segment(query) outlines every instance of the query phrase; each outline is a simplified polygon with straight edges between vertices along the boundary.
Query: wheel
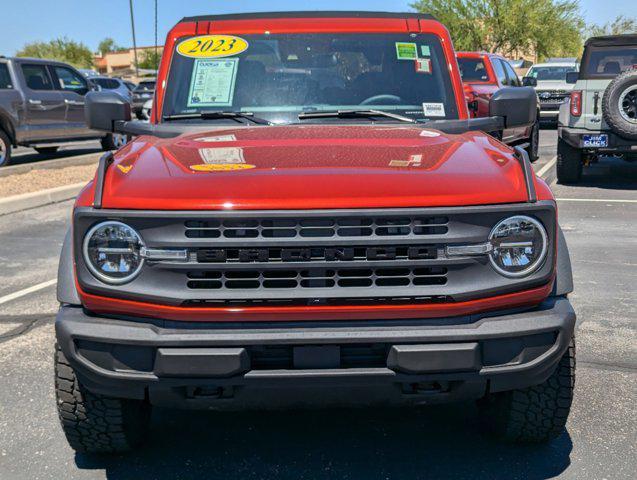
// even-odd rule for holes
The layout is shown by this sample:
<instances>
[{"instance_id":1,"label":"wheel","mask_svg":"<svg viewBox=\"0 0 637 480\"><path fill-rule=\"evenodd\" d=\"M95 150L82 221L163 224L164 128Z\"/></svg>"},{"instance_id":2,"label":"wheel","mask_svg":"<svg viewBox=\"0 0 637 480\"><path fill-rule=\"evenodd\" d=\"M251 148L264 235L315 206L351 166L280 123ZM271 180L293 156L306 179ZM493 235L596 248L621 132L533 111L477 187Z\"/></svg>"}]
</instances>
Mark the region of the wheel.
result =
<instances>
[{"instance_id":1,"label":"wheel","mask_svg":"<svg viewBox=\"0 0 637 480\"><path fill-rule=\"evenodd\" d=\"M33 148L39 153L42 154L54 154L52 153L58 152L57 151L59 147L55 146L53 147L37 147Z\"/></svg>"},{"instance_id":2,"label":"wheel","mask_svg":"<svg viewBox=\"0 0 637 480\"><path fill-rule=\"evenodd\" d=\"M147 430L150 416L150 406L143 401L112 398L87 391L78 380L73 369L69 364L60 348L56 344L55 363L55 385L58 413L64 433L70 446L77 452L104 453L124 452L132 449L142 442Z\"/></svg>"},{"instance_id":3,"label":"wheel","mask_svg":"<svg viewBox=\"0 0 637 480\"><path fill-rule=\"evenodd\" d=\"M602 111L603 117L606 122L615 133L624 138L631 140L637 140L637 69L630 69L617 76L608 86L604 93L602 100Z\"/></svg>"},{"instance_id":4,"label":"wheel","mask_svg":"<svg viewBox=\"0 0 637 480\"><path fill-rule=\"evenodd\" d=\"M574 148L560 138L558 138L557 167L556 165L558 183L563 184L576 183L580 180L583 166L582 163L582 154L581 150Z\"/></svg>"},{"instance_id":5,"label":"wheel","mask_svg":"<svg viewBox=\"0 0 637 480\"><path fill-rule=\"evenodd\" d=\"M12 151L11 142L7 134L2 130L0 130L0 167L6 166L11 163L11 155Z\"/></svg>"},{"instance_id":6,"label":"wheel","mask_svg":"<svg viewBox=\"0 0 637 480\"><path fill-rule=\"evenodd\" d=\"M117 150L121 148L127 144L131 137L121 134L109 134L102 138L101 141L102 148L104 151Z\"/></svg>"},{"instance_id":7,"label":"wheel","mask_svg":"<svg viewBox=\"0 0 637 480\"><path fill-rule=\"evenodd\" d=\"M529 156L529 160L534 163L539 157L539 142L540 126L539 115L538 118L532 127L531 133L529 139L529 145L526 149Z\"/></svg>"},{"instance_id":8,"label":"wheel","mask_svg":"<svg viewBox=\"0 0 637 480\"><path fill-rule=\"evenodd\" d=\"M491 427L499 438L508 441L520 443L537 443L550 441L558 436L564 431L572 403L575 378L575 343L573 338L568 349L561 359L554 373L543 383L536 386L495 394L493 399L484 406Z\"/></svg>"}]
</instances>

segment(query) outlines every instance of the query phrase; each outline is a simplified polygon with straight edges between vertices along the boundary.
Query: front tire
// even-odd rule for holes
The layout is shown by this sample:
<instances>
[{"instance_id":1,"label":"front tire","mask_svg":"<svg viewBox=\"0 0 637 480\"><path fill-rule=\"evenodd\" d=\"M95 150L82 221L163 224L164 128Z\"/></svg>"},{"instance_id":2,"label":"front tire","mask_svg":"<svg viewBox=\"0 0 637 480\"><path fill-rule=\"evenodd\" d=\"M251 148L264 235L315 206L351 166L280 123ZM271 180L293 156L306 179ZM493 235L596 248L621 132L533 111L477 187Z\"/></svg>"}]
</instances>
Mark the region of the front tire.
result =
<instances>
[{"instance_id":1,"label":"front tire","mask_svg":"<svg viewBox=\"0 0 637 480\"><path fill-rule=\"evenodd\" d=\"M69 444L76 452L101 453L111 453L129 451L141 443L147 430L150 417L150 407L145 401L112 398L90 392L79 382L73 369L60 349L56 344L55 363L55 384L58 413L63 430Z\"/></svg>"},{"instance_id":2,"label":"front tire","mask_svg":"<svg viewBox=\"0 0 637 480\"><path fill-rule=\"evenodd\" d=\"M557 164L556 168L557 174L557 181L561 184L572 184L580 182L583 167L582 160L582 154L581 150L575 148L570 145L560 138L558 138Z\"/></svg>"},{"instance_id":3,"label":"front tire","mask_svg":"<svg viewBox=\"0 0 637 480\"><path fill-rule=\"evenodd\" d=\"M543 383L539 385L507 392L497 393L487 407L487 418L491 420L490 424L497 436L507 441L519 443L536 443L547 442L559 436L564 430L572 404L575 378L575 343L573 338L570 344L553 374Z\"/></svg>"},{"instance_id":4,"label":"front tire","mask_svg":"<svg viewBox=\"0 0 637 480\"><path fill-rule=\"evenodd\" d=\"M11 164L12 156L12 149L11 142L7 134L2 130L0 130L0 167L7 166Z\"/></svg>"},{"instance_id":5,"label":"front tire","mask_svg":"<svg viewBox=\"0 0 637 480\"><path fill-rule=\"evenodd\" d=\"M104 151L118 150L127 144L131 137L121 134L109 134L101 139L101 146Z\"/></svg>"},{"instance_id":6,"label":"front tire","mask_svg":"<svg viewBox=\"0 0 637 480\"><path fill-rule=\"evenodd\" d=\"M539 114L538 118L532 127L529 139L529 145L526 149L528 154L530 162L535 162L539 157L539 143L540 125Z\"/></svg>"}]
</instances>

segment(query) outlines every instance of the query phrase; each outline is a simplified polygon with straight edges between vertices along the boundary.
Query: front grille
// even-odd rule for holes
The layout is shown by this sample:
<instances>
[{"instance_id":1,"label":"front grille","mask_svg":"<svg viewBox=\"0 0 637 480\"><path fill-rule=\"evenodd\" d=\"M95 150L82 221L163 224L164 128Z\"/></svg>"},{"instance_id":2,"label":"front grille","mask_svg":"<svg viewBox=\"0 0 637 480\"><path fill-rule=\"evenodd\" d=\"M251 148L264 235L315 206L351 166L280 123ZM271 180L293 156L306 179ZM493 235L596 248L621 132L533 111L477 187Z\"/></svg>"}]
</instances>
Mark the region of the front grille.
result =
<instances>
[{"instance_id":1,"label":"front grille","mask_svg":"<svg viewBox=\"0 0 637 480\"><path fill-rule=\"evenodd\" d=\"M265 219L252 218L238 219L221 219L191 220L185 222L185 236L189 238L265 239L288 238L324 238L339 237L343 238L360 237L400 237L438 235L445 234L448 230L447 224L449 219L443 216L414 216L379 217L363 216L361 217L314 218L297 219L293 218Z\"/></svg>"},{"instance_id":2,"label":"front grille","mask_svg":"<svg viewBox=\"0 0 637 480\"><path fill-rule=\"evenodd\" d=\"M340 356L340 363L339 368L379 368L386 367L387 363L387 358L390 346L387 344L378 343L380 344L344 344L339 346ZM248 351L252 370L274 370L283 369L288 370L294 368L293 346L289 345L264 345L248 347Z\"/></svg>"},{"instance_id":3,"label":"front grille","mask_svg":"<svg viewBox=\"0 0 637 480\"><path fill-rule=\"evenodd\" d=\"M323 269L318 268L308 269L263 270L259 269L225 271L221 270L210 270L187 272L187 286L191 289L209 290L232 289L290 289L339 288L400 287L434 285L443 285L447 282L446 275L448 270L444 267L427 267L413 268L404 267L400 268L375 268Z\"/></svg>"},{"instance_id":4,"label":"front grille","mask_svg":"<svg viewBox=\"0 0 637 480\"><path fill-rule=\"evenodd\" d=\"M551 201L478 207L347 210L181 212L112 211L80 208L75 211L75 257L80 285L86 293L185 307L228 307L368 305L390 305L450 303L515 291L548 283L554 261L551 247L545 266L529 277L518 279L505 278L492 268L486 255L447 256L447 246L484 244L494 225L507 216L523 214L535 216L544 224L551 239L555 236L555 210ZM140 274L124 287L107 285L96 279L87 268L82 255L82 242L87 231L105 218L116 218L136 229L149 249L186 251L183 260L146 260Z\"/></svg>"}]
</instances>

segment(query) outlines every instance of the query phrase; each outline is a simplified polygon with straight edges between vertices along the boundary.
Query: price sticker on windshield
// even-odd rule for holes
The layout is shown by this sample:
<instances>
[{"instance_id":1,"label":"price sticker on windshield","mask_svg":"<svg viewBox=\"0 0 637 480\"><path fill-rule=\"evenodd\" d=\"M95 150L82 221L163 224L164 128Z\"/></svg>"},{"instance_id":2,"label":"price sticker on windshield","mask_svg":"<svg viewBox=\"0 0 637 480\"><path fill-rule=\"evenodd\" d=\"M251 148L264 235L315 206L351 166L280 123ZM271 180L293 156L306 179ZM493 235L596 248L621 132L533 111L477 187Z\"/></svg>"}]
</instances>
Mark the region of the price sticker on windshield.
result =
<instances>
[{"instance_id":1,"label":"price sticker on windshield","mask_svg":"<svg viewBox=\"0 0 637 480\"><path fill-rule=\"evenodd\" d=\"M204 35L185 40L178 44L177 51L180 55L193 58L215 58L233 56L241 53L248 49L249 45L245 39L239 37L227 35Z\"/></svg>"}]
</instances>

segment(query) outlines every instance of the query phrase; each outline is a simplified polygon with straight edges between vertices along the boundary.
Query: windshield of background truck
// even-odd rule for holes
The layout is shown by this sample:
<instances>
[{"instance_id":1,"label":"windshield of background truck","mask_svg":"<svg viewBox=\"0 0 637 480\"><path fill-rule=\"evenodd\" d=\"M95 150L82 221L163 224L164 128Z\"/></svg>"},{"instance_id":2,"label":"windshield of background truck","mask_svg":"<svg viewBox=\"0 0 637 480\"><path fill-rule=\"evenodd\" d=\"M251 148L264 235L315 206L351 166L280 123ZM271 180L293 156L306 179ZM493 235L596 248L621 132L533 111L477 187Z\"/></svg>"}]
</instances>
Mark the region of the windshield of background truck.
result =
<instances>
[{"instance_id":1,"label":"windshield of background truck","mask_svg":"<svg viewBox=\"0 0 637 480\"><path fill-rule=\"evenodd\" d=\"M536 67L531 67L527 75L530 77L535 78L539 81L566 81L566 73L578 71L577 70L576 66L540 66Z\"/></svg>"},{"instance_id":2,"label":"windshield of background truck","mask_svg":"<svg viewBox=\"0 0 637 480\"><path fill-rule=\"evenodd\" d=\"M466 82L485 82L489 80L488 73L484 62L481 58L459 57L458 62L462 79Z\"/></svg>"},{"instance_id":3,"label":"windshield of background truck","mask_svg":"<svg viewBox=\"0 0 637 480\"><path fill-rule=\"evenodd\" d=\"M261 35L207 35L178 41L172 60L163 107L163 117L207 111L232 111L249 112L276 123L298 122L298 113L358 109L373 109L393 112L414 118L447 119L458 118L457 106L445 57L438 36L429 34L265 34Z\"/></svg>"},{"instance_id":4,"label":"windshield of background truck","mask_svg":"<svg viewBox=\"0 0 637 480\"><path fill-rule=\"evenodd\" d=\"M590 47L585 57L587 58L584 67L585 76L592 77L598 76L602 77L612 75L617 75L630 68L637 65L637 46L615 46L613 47Z\"/></svg>"}]
</instances>

